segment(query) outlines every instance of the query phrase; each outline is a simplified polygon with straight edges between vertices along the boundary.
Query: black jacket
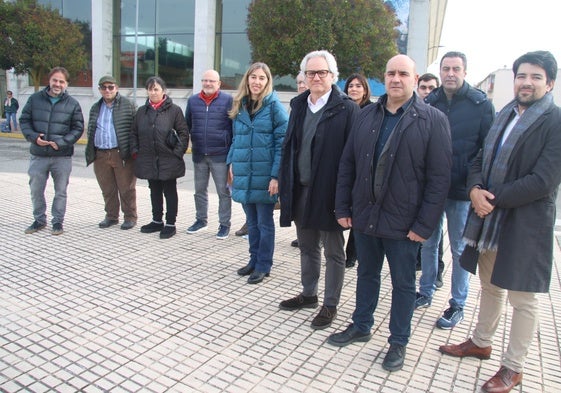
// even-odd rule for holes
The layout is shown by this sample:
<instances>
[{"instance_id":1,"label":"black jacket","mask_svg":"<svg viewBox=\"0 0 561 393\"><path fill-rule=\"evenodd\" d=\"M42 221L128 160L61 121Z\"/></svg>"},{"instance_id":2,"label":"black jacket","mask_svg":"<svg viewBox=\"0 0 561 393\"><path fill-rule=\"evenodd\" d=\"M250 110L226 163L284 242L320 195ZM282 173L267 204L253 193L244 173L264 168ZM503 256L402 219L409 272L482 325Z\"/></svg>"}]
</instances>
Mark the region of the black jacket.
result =
<instances>
[{"instance_id":1,"label":"black jacket","mask_svg":"<svg viewBox=\"0 0 561 393\"><path fill-rule=\"evenodd\" d=\"M449 103L442 87L433 90L430 95L425 98L426 102L440 110L447 116L450 123L453 155L452 160L451 184L448 197L455 200L470 200L466 186L466 180L471 163L479 151L494 119L495 113L494 107L484 92L471 86L465 82Z\"/></svg>"},{"instance_id":2,"label":"black jacket","mask_svg":"<svg viewBox=\"0 0 561 393\"><path fill-rule=\"evenodd\" d=\"M180 107L172 103L172 99L166 96L164 104L154 111L148 100L145 105L139 108L134 121L131 136L131 153L135 160L135 174L138 178L152 180L168 180L185 176L185 164L183 157L188 145L188 128L182 111ZM167 144L168 135L171 129L175 129L179 137L179 142L172 148Z\"/></svg>"},{"instance_id":3,"label":"black jacket","mask_svg":"<svg viewBox=\"0 0 561 393\"><path fill-rule=\"evenodd\" d=\"M129 100L117 93L113 106L112 112L113 118L113 125L115 129L120 157L124 161L130 158L130 137L135 111L134 105ZM97 120L99 116L101 105L105 104L102 98L92 106L90 110L87 135L88 139L85 153L87 166L89 165L96 159L96 152L94 143L97 126Z\"/></svg>"},{"instance_id":4,"label":"black jacket","mask_svg":"<svg viewBox=\"0 0 561 393\"><path fill-rule=\"evenodd\" d=\"M339 160L353 124L360 110L358 105L333 85L332 90L316 129L312 144L311 180L309 186L308 199L301 227L306 228L330 231L343 229L337 222L334 213L335 203L335 193ZM309 90L292 99L290 104L291 110L287 132L285 137L281 159L281 168L279 176L279 194L281 203L280 226L289 226L294 218L293 205L299 182L297 171L297 160L303 124L308 106L307 101Z\"/></svg>"},{"instance_id":5,"label":"black jacket","mask_svg":"<svg viewBox=\"0 0 561 393\"><path fill-rule=\"evenodd\" d=\"M427 240L437 226L443 210L450 183L451 153L450 131L447 119L441 112L427 105L416 96L395 127L386 146L384 175L375 182L381 185L376 198L374 194L374 174L377 168L372 167L375 148L384 116L384 105L388 96L383 95L375 105L369 105L362 110L345 148L340 164L337 182L336 209L335 213L337 218L351 217L354 230L373 236L400 240L405 238L410 230Z\"/></svg>"},{"instance_id":6,"label":"black jacket","mask_svg":"<svg viewBox=\"0 0 561 393\"><path fill-rule=\"evenodd\" d=\"M24 107L20 119L20 124L24 137L31 143L30 150L30 154L38 156L72 156L74 152L74 145L80 138L84 130L84 123L82 111L79 103L65 91L56 103L52 104L48 94L49 87L46 88L31 95ZM49 146L41 146L37 145L36 141L40 134L44 134L44 139L48 141L54 141L60 149L56 150Z\"/></svg>"}]
</instances>

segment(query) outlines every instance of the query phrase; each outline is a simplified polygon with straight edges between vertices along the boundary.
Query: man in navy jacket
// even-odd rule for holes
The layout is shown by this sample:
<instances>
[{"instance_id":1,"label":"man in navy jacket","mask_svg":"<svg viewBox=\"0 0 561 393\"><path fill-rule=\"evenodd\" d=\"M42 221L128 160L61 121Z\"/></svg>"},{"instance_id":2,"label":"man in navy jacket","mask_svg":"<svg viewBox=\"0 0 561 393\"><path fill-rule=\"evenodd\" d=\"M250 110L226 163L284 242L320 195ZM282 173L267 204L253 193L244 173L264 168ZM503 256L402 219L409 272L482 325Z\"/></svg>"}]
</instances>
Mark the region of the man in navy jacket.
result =
<instances>
[{"instance_id":1,"label":"man in navy jacket","mask_svg":"<svg viewBox=\"0 0 561 393\"><path fill-rule=\"evenodd\" d=\"M435 89L424 101L443 112L447 117L450 124L453 155L452 154L451 183L445 207L448 233L452 255L451 296L449 307L437 321L436 326L443 329L450 329L463 320L463 312L469 289L469 274L459 265L459 258L465 246L462 236L470 204L466 186L467 173L470 165L480 149L494 118L494 108L484 92L469 85L465 80L467 64L466 56L460 52L447 52L441 60L440 69L441 87ZM431 303L434 290L438 264L437 260L438 246L442 231L438 229L422 246L422 276L420 280L420 287L416 302L416 308L428 307ZM444 221L442 216L439 226L441 230Z\"/></svg>"},{"instance_id":2,"label":"man in navy jacket","mask_svg":"<svg viewBox=\"0 0 561 393\"><path fill-rule=\"evenodd\" d=\"M385 73L386 92L375 105L364 107L352 130L341 159L337 182L335 213L340 225L346 228L353 227L359 263L357 272L356 307L352 317L353 322L345 331L330 335L328 342L336 346L344 346L356 341L369 341L374 320L373 315L378 303L384 257L387 256L392 280L392 303L390 317L390 347L383 362L383 368L389 371L397 371L403 367L406 346L409 339L415 300L415 269L419 244L430 236L436 228L443 210L450 182L451 146L449 125L443 113L422 102L414 92L418 78L413 60L405 55L397 55L388 61Z\"/></svg>"},{"instance_id":3,"label":"man in navy jacket","mask_svg":"<svg viewBox=\"0 0 561 393\"><path fill-rule=\"evenodd\" d=\"M232 123L228 113L232 106L232 96L224 93L219 90L221 83L219 73L213 70L207 70L202 76L202 90L199 94L191 96L188 101L185 116L190 133L192 148L192 156L194 167L196 221L186 232L191 234L207 228L208 218L208 190L209 174L212 174L219 198L219 228L216 235L216 239L225 239L229 236L231 213L231 196L227 186L228 167L226 163L226 159L232 140Z\"/></svg>"}]
</instances>

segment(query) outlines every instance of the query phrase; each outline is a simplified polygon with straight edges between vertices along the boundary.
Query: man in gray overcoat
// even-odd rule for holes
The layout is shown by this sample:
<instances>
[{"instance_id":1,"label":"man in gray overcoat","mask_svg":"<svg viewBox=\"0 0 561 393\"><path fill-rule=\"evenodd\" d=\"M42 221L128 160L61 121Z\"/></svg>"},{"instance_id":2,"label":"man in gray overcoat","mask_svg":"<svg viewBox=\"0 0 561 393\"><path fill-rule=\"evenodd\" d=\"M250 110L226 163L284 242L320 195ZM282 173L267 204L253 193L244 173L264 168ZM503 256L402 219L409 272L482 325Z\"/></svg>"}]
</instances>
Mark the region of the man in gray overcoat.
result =
<instances>
[{"instance_id":1,"label":"man in gray overcoat","mask_svg":"<svg viewBox=\"0 0 561 393\"><path fill-rule=\"evenodd\" d=\"M557 71L557 61L548 51L527 52L513 63L515 99L502 109L492 126L482 149L471 168L467 183L472 206L463 236L468 245L462 254L461 265L473 274L478 266L482 290L477 324L470 339L458 345L444 345L439 348L442 353L458 357L473 357L488 360L492 351L492 340L502 315L506 297L513 308L508 345L502 358L500 370L482 386L482 392L508 392L521 382L524 363L537 328L539 307L537 293L548 292L551 278L556 195L561 179L561 109L554 104L552 93Z\"/></svg>"}]
</instances>

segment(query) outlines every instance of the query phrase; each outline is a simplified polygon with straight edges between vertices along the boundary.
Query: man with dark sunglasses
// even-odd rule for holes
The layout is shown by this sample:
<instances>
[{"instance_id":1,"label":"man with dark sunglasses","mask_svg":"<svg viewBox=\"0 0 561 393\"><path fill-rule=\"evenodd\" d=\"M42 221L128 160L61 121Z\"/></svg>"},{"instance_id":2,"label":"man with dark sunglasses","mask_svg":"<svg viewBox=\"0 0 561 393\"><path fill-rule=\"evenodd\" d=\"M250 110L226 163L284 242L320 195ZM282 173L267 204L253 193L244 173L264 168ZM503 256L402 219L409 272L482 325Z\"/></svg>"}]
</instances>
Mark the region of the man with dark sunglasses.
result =
<instances>
[{"instance_id":1,"label":"man with dark sunglasses","mask_svg":"<svg viewBox=\"0 0 561 393\"><path fill-rule=\"evenodd\" d=\"M94 104L90 110L88 129L88 141L85 154L87 165L94 164L94 172L103 195L106 214L104 220L99 223L99 228L107 228L119 223L119 207L123 211L124 221L120 228L126 230L133 228L137 221L136 194L136 178L134 174L132 158L130 154L129 139L135 112L134 104L119 94L117 82L113 76L107 75L101 78L98 85L102 98Z\"/></svg>"}]
</instances>

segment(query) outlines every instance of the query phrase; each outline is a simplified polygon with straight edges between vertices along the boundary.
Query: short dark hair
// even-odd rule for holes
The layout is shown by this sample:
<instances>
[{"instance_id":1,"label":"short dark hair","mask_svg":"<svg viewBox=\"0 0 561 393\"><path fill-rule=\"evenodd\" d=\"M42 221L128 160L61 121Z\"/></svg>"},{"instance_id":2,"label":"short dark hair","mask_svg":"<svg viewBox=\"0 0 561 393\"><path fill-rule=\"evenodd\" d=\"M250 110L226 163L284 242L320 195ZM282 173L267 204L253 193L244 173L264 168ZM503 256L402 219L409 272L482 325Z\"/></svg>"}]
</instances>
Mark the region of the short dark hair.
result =
<instances>
[{"instance_id":1,"label":"short dark hair","mask_svg":"<svg viewBox=\"0 0 561 393\"><path fill-rule=\"evenodd\" d=\"M558 68L556 60L554 56L548 51L533 51L525 54L516 59L513 64L513 68L514 78L517 75L519 66L523 63L527 63L532 64L544 69L547 78L547 82L555 81L557 73Z\"/></svg>"},{"instance_id":2,"label":"short dark hair","mask_svg":"<svg viewBox=\"0 0 561 393\"><path fill-rule=\"evenodd\" d=\"M421 75L418 80L418 86L419 86L421 82L427 82L433 80L437 81L436 82L437 87L441 86L440 85L439 79L434 74L430 73L426 73L422 75Z\"/></svg>"},{"instance_id":3,"label":"short dark hair","mask_svg":"<svg viewBox=\"0 0 561 393\"><path fill-rule=\"evenodd\" d=\"M7 93L8 95L12 95L14 93L12 91L8 90Z\"/></svg>"},{"instance_id":4,"label":"short dark hair","mask_svg":"<svg viewBox=\"0 0 561 393\"><path fill-rule=\"evenodd\" d=\"M148 78L145 85L146 90L150 89L151 88L156 84L160 85L164 91L167 90L167 87L165 82L161 77L157 76L152 76Z\"/></svg>"},{"instance_id":5,"label":"short dark hair","mask_svg":"<svg viewBox=\"0 0 561 393\"><path fill-rule=\"evenodd\" d=\"M457 51L450 51L446 53L445 53L442 58L440 62L440 68L442 67L442 63L445 58L453 58L457 57L461 58L463 64L464 70L464 71L467 70L467 59L465 54L461 52Z\"/></svg>"},{"instance_id":6,"label":"short dark hair","mask_svg":"<svg viewBox=\"0 0 561 393\"><path fill-rule=\"evenodd\" d=\"M66 80L66 82L70 82L70 74L66 68L62 67L55 67L51 69L48 75L48 77L49 81L51 77L56 73L62 73L64 76Z\"/></svg>"}]
</instances>

